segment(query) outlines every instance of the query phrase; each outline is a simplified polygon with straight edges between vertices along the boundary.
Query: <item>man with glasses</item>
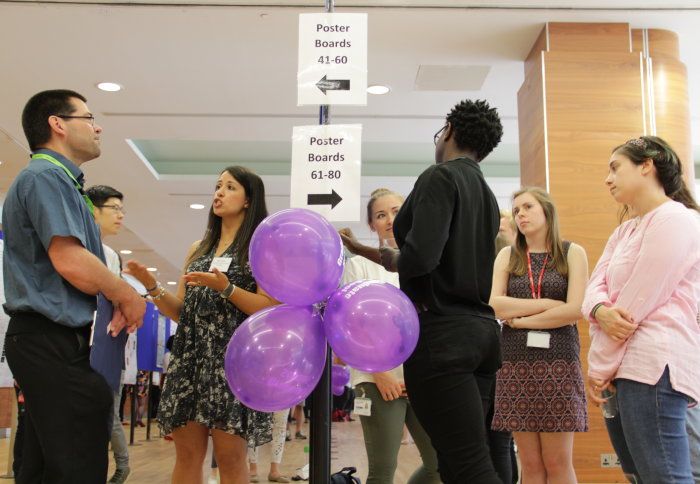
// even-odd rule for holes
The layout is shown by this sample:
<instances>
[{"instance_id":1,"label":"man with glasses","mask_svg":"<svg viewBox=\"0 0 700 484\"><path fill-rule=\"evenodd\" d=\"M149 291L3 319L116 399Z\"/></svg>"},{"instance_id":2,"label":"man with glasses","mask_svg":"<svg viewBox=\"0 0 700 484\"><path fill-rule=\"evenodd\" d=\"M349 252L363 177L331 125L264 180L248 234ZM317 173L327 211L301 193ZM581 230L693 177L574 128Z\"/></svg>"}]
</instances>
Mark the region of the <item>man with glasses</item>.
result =
<instances>
[{"instance_id":1,"label":"man with glasses","mask_svg":"<svg viewBox=\"0 0 700 484\"><path fill-rule=\"evenodd\" d=\"M123 194L110 186L102 185L96 185L84 190L94 205L94 218L100 229L107 266L115 275L121 277L122 266L120 258L116 251L104 243L105 236L118 235L125 213L123 205ZM123 484L130 473L128 446L119 415L119 410L121 399L121 386L119 391L114 392L114 399L113 422L111 434L111 445L115 463L115 472L106 484Z\"/></svg>"},{"instance_id":2,"label":"man with glasses","mask_svg":"<svg viewBox=\"0 0 700 484\"><path fill-rule=\"evenodd\" d=\"M115 305L111 326L112 335L116 335L126 326L134 329L141 325L146 302L125 282L106 268L99 230L93 218L94 204L83 192L82 164L99 156L101 127L96 125L83 96L67 89L39 92L28 101L21 116L33 160L19 174L7 193L2 215L5 243L3 263L6 301L4 308L10 317L5 346L8 363L25 396L26 406L23 462L16 483L105 483L113 397L106 380L91 368L89 362L90 331L99 292Z\"/></svg>"}]
</instances>

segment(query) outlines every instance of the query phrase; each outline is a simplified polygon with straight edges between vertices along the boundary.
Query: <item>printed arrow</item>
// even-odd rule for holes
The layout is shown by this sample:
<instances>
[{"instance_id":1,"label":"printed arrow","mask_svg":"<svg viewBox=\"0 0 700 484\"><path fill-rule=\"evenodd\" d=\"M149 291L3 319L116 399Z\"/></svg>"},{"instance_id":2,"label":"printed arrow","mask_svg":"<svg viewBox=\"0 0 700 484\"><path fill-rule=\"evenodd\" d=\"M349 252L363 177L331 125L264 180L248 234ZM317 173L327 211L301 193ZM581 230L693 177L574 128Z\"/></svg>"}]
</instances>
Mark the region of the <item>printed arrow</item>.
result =
<instances>
[{"instance_id":1,"label":"printed arrow","mask_svg":"<svg viewBox=\"0 0 700 484\"><path fill-rule=\"evenodd\" d=\"M346 91L350 90L350 79L338 80L328 80L326 74L322 79L315 84L325 95L327 90L342 90Z\"/></svg>"},{"instance_id":2,"label":"printed arrow","mask_svg":"<svg viewBox=\"0 0 700 484\"><path fill-rule=\"evenodd\" d=\"M342 199L333 189L331 194L307 194L307 205L331 205L332 210Z\"/></svg>"}]
</instances>

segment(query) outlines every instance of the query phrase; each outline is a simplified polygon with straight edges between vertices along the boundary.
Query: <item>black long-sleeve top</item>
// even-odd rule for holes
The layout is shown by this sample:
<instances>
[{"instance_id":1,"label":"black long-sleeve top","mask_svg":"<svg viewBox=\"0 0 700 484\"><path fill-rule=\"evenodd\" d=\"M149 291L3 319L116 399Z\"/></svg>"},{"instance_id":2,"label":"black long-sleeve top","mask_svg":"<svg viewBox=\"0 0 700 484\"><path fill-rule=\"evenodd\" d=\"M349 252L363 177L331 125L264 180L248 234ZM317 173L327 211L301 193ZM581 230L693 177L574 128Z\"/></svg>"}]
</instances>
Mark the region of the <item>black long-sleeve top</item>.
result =
<instances>
[{"instance_id":1,"label":"black long-sleeve top","mask_svg":"<svg viewBox=\"0 0 700 484\"><path fill-rule=\"evenodd\" d=\"M495 250L494 240L498 231L500 217L496 199L486 182L478 164L469 158L457 158L430 167L421 174L394 221L393 230L400 252L398 267L401 289L417 304L439 315L469 314L494 318L494 313L488 302L490 296Z\"/></svg>"}]
</instances>

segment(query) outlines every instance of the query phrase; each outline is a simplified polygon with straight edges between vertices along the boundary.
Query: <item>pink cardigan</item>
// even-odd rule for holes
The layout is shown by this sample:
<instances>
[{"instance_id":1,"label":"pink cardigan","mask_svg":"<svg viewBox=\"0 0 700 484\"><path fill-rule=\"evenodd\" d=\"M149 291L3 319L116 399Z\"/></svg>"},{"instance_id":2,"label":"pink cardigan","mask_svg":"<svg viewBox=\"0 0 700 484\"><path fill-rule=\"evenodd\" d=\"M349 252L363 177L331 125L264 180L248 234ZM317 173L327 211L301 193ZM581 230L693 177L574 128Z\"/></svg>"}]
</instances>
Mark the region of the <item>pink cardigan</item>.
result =
<instances>
[{"instance_id":1,"label":"pink cardigan","mask_svg":"<svg viewBox=\"0 0 700 484\"><path fill-rule=\"evenodd\" d=\"M582 310L590 322L591 345L588 357L589 376L605 380L623 378L651 385L656 384L664 371L665 365L669 366L672 388L700 402L700 327L697 319L700 296L700 224L698 217L680 203L668 201L645 215L636 227L636 220L628 221L619 226L610 237L588 283ZM620 343L613 342L603 331L590 313L598 303L627 309L639 327L627 341Z\"/></svg>"}]
</instances>

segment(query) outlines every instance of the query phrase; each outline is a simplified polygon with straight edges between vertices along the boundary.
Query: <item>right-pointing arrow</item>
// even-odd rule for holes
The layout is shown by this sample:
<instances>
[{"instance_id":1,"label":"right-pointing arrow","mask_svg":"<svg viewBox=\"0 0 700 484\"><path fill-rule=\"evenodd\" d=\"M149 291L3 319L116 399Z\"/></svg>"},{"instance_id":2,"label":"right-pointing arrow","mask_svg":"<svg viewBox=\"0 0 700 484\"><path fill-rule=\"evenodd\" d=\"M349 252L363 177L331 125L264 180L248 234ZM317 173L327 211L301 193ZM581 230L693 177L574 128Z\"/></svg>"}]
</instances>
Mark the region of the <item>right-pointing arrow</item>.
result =
<instances>
[{"instance_id":1,"label":"right-pointing arrow","mask_svg":"<svg viewBox=\"0 0 700 484\"><path fill-rule=\"evenodd\" d=\"M332 210L342 199L333 189L331 194L307 194L307 205L331 205Z\"/></svg>"}]
</instances>

